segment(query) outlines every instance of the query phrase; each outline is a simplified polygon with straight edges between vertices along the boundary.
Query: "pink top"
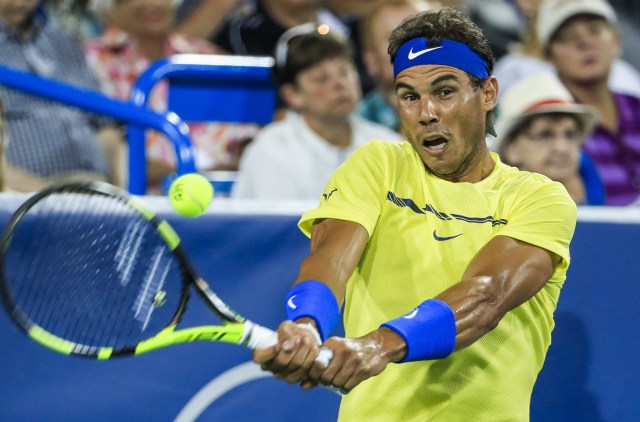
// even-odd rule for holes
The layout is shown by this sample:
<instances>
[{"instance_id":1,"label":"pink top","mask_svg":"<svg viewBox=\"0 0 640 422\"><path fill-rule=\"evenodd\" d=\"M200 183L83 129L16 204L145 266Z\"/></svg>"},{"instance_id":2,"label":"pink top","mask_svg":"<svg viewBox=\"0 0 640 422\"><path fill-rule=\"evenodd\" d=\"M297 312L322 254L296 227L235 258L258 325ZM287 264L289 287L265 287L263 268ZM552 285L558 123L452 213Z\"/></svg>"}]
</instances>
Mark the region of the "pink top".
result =
<instances>
[{"instance_id":1,"label":"pink top","mask_svg":"<svg viewBox=\"0 0 640 422\"><path fill-rule=\"evenodd\" d=\"M100 38L86 41L84 47L87 60L100 82L102 92L109 96L124 100L128 99L133 85L139 75L149 67L150 61L138 52L135 39L131 38L124 32L114 27L109 27ZM242 147L248 140L252 139L258 129L258 125L248 124L205 123L189 123L190 135L196 149L196 165L199 171L218 169L236 169ZM176 33L172 33L168 38L165 48L165 56L177 54L223 54L221 49L204 40ZM173 145L160 134L150 130L147 136L146 152L148 159L160 160L175 165L175 151ZM159 83L153 90L149 99L149 106L156 111L165 111L167 106L167 84Z\"/></svg>"}]
</instances>

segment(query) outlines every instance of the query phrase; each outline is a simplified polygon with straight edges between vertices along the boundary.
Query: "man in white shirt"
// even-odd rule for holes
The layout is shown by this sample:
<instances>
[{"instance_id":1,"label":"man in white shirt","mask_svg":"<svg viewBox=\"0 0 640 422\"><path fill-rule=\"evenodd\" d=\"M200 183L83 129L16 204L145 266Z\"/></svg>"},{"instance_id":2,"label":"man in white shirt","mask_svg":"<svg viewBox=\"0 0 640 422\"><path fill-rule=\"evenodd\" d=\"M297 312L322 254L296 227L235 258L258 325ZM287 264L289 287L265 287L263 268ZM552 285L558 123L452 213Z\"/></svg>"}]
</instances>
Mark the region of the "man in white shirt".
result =
<instances>
[{"instance_id":1,"label":"man in white shirt","mask_svg":"<svg viewBox=\"0 0 640 422\"><path fill-rule=\"evenodd\" d=\"M247 148L241 160L238 179L232 190L232 197L262 199L318 199L334 170L357 148L372 139L401 141L400 135L381 125L369 122L355 115L354 111L361 96L358 76L347 41L330 34L321 34L323 28L311 24L300 27L296 27L284 34L276 49L276 65L275 74L280 93L289 108L284 119L266 126Z\"/></svg>"}]
</instances>

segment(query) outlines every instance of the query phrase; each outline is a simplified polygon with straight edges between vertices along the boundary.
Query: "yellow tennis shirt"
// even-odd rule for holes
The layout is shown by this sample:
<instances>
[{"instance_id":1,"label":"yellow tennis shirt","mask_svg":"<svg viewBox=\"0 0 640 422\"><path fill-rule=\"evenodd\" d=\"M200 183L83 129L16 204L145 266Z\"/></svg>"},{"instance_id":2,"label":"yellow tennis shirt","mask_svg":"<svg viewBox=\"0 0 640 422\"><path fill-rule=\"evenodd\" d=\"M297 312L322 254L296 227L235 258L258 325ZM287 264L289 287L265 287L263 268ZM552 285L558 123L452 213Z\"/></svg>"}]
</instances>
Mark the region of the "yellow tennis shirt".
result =
<instances>
[{"instance_id":1,"label":"yellow tennis shirt","mask_svg":"<svg viewBox=\"0 0 640 422\"><path fill-rule=\"evenodd\" d=\"M522 171L504 164L493 154L496 165L489 177L477 183L451 183L432 175L409 144L372 141L359 149L334 173L317 207L303 215L298 226L308 237L315 219L331 218L358 222L368 231L370 238L359 263L348 283L345 300L344 323L347 337L358 337L376 329L380 324L400 316L458 282L471 259L495 235L504 235L533 244L557 254L562 260L543 289L526 303L506 314L497 327L472 345L441 360L391 364L381 374L362 383L342 399L339 416L340 421L421 421L527 421L533 385L542 366L554 324L553 315L569 263L569 246L576 224L576 207L563 186L541 175Z\"/></svg>"}]
</instances>

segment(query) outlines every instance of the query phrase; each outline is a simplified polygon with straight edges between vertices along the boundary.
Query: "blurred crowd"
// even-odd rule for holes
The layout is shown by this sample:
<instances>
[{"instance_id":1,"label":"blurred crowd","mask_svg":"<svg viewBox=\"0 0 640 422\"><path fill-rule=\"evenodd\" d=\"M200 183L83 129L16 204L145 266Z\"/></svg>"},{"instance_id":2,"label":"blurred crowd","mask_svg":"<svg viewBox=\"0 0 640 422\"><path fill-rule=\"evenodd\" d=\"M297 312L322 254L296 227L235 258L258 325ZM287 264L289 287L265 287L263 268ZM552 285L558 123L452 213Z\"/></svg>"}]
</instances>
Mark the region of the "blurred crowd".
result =
<instances>
[{"instance_id":1,"label":"blurred crowd","mask_svg":"<svg viewBox=\"0 0 640 422\"><path fill-rule=\"evenodd\" d=\"M0 64L126 100L136 79L154 62L177 53L268 56L275 57L274 78L278 91L278 106L273 122L265 126L219 122L197 122L189 124L199 172L233 171L238 176L230 195L240 198L279 199L318 199L331 173L358 147L373 138L402 143L403 137L398 117L392 68L387 53L387 35L408 15L449 6L465 11L483 30L490 40L496 61L494 71L499 83L500 100L494 115L495 136L487 135L487 143L497 159L524 170L541 173L563 184L577 204L625 206L637 202L640 190L640 4L632 1L593 0L62 0L0 0ZM2 124L0 181L4 190L34 191L61 179L102 180L127 187L126 124L0 86ZM146 142L148 193L160 193L163 180L176 171L174 146L159 134L148 130ZM151 94L150 106L159 112L167 109L167 87L160 83Z\"/></svg>"}]
</instances>

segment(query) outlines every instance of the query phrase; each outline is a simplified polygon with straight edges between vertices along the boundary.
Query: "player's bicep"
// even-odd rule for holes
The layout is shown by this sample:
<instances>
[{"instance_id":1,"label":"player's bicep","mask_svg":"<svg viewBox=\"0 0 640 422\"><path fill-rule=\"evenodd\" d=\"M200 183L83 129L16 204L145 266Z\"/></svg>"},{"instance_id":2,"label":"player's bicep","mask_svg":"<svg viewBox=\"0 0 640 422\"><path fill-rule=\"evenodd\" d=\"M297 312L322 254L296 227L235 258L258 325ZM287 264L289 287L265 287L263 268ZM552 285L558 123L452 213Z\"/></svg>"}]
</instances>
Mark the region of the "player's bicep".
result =
<instances>
[{"instance_id":1,"label":"player's bicep","mask_svg":"<svg viewBox=\"0 0 640 422\"><path fill-rule=\"evenodd\" d=\"M332 219L323 219L315 222L312 229L311 240L311 250L309 255L303 262L296 282L312 279L322 281L330 287L341 306L343 301L346 284L349 278L355 269L361 257L369 237L368 233L362 225L351 221Z\"/></svg>"}]
</instances>

